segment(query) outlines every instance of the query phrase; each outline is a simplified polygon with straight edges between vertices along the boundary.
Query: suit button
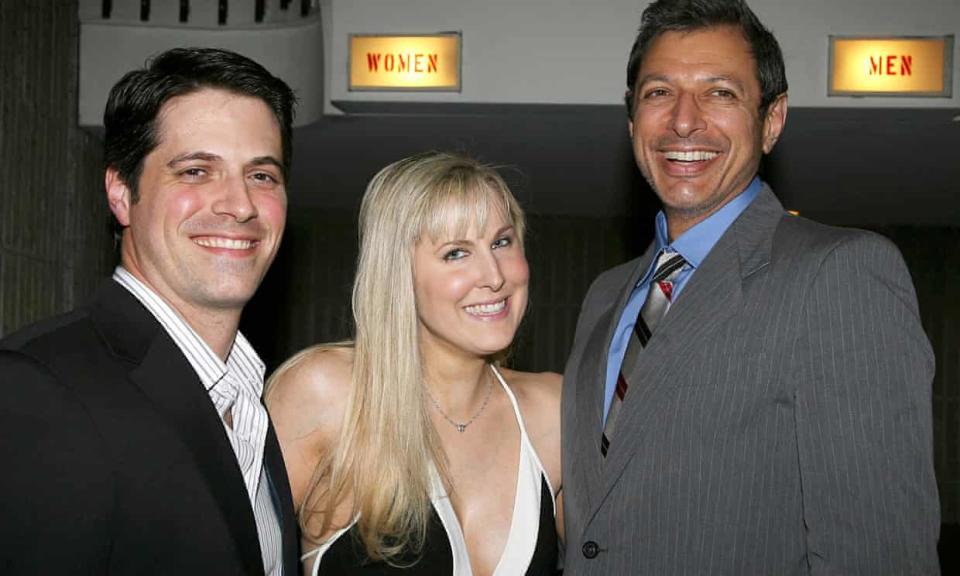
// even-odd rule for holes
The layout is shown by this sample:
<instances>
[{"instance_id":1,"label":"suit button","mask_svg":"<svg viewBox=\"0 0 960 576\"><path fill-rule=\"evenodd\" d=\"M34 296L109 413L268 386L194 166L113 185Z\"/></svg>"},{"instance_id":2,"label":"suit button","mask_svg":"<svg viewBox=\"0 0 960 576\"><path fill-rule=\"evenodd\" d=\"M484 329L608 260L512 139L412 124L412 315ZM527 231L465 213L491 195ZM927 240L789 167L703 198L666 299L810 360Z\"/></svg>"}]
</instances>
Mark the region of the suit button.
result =
<instances>
[{"instance_id":1,"label":"suit button","mask_svg":"<svg viewBox=\"0 0 960 576\"><path fill-rule=\"evenodd\" d=\"M588 559L593 559L598 555L599 551L599 546L596 542L592 541L588 541L583 544L582 548L582 552L584 556Z\"/></svg>"}]
</instances>

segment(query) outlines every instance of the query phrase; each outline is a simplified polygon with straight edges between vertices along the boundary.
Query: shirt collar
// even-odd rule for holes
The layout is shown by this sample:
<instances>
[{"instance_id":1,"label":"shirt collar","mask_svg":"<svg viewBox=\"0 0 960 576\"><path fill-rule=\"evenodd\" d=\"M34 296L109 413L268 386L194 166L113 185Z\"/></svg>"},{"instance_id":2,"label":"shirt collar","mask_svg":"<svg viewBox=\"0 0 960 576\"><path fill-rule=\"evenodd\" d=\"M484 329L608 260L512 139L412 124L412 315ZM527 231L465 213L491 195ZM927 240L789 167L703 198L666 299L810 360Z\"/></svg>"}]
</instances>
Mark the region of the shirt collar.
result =
<instances>
[{"instance_id":1,"label":"shirt collar","mask_svg":"<svg viewBox=\"0 0 960 576\"><path fill-rule=\"evenodd\" d=\"M258 394L262 394L263 378L266 367L243 334L238 331L225 363L180 315L177 311L149 287L120 265L116 267L113 279L130 292L156 319L181 350L205 387L209 391L231 370L247 376L256 389Z\"/></svg>"},{"instance_id":2,"label":"shirt collar","mask_svg":"<svg viewBox=\"0 0 960 576\"><path fill-rule=\"evenodd\" d=\"M674 251L682 255L687 262L694 268L698 268L720 238L730 226L758 195L762 187L761 180L756 175L746 189L732 199L719 210L686 231L671 244L668 239L666 215L661 210L657 215L655 228L657 253L665 249Z\"/></svg>"}]
</instances>

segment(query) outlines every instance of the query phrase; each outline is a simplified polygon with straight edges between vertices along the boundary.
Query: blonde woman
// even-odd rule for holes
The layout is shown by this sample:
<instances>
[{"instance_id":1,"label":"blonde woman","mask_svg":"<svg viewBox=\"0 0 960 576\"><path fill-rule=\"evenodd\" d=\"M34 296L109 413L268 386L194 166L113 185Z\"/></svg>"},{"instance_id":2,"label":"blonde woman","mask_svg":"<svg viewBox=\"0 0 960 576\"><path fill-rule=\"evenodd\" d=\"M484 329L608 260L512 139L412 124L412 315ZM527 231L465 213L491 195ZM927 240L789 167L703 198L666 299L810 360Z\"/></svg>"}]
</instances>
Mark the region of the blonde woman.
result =
<instances>
[{"instance_id":1,"label":"blonde woman","mask_svg":"<svg viewBox=\"0 0 960 576\"><path fill-rule=\"evenodd\" d=\"M351 344L319 346L302 352L283 365L272 378L266 399L279 435L302 528L305 574L404 574L483 575L554 574L556 562L560 480L560 375L517 372L500 367L497 361L512 342L527 305L528 267L523 250L524 216L505 183L493 169L461 156L430 152L396 162L376 174L366 190L360 213L361 248L353 294L356 339Z\"/></svg>"}]
</instances>

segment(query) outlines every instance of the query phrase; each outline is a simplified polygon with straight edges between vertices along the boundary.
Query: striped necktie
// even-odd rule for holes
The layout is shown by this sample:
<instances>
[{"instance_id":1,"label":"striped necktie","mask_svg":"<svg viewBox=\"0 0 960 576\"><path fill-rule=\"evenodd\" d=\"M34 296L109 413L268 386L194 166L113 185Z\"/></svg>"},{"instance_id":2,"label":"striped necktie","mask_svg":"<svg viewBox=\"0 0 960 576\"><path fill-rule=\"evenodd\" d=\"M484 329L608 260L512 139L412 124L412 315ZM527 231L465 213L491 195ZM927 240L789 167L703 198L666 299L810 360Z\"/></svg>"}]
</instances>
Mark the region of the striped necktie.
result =
<instances>
[{"instance_id":1,"label":"striped necktie","mask_svg":"<svg viewBox=\"0 0 960 576\"><path fill-rule=\"evenodd\" d=\"M625 374L633 374L632 369L636 364L640 354L649 341L655 328L665 315L671 303L673 294L673 282L686 263L682 256L674 252L665 252L658 257L656 268L646 298L630 336L618 376L617 382L601 438L601 454L606 456L620 410L630 384Z\"/></svg>"}]
</instances>

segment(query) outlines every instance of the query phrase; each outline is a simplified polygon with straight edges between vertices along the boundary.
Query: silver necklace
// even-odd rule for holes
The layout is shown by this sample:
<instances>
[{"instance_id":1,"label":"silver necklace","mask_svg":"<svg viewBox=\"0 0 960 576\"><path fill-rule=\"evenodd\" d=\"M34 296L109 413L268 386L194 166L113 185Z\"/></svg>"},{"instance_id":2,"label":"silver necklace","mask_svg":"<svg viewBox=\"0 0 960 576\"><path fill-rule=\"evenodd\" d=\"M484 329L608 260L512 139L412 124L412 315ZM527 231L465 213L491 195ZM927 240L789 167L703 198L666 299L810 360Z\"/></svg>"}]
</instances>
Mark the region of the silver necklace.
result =
<instances>
[{"instance_id":1,"label":"silver necklace","mask_svg":"<svg viewBox=\"0 0 960 576\"><path fill-rule=\"evenodd\" d=\"M470 419L465 422L461 423L454 420L446 414L427 388L427 394L433 405L443 418L456 428L459 433L463 433L469 425L473 423L484 411L488 404L490 398L492 394L493 386L492 380L488 379L488 389L485 398L480 408Z\"/></svg>"}]
</instances>

